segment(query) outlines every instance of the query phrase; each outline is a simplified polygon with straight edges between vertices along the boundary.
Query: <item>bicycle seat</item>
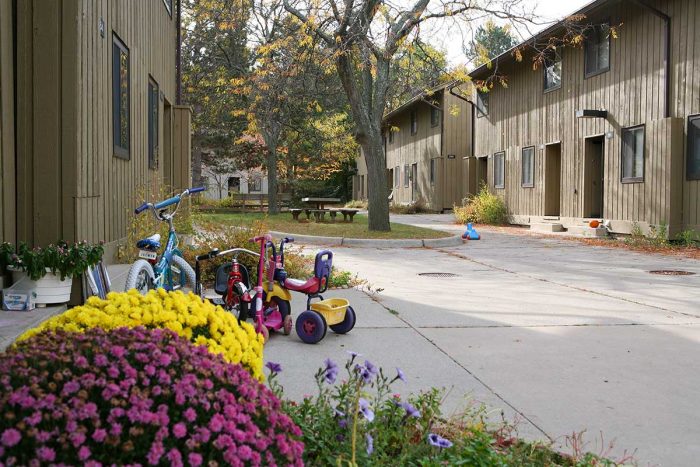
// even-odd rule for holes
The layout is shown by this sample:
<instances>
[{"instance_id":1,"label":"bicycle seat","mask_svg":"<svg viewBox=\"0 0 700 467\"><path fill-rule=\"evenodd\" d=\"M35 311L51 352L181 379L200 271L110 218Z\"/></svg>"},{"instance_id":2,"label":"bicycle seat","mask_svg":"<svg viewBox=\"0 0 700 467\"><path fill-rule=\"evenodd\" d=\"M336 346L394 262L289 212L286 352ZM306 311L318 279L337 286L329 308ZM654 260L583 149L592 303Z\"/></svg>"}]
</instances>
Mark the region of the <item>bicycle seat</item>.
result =
<instances>
[{"instance_id":1,"label":"bicycle seat","mask_svg":"<svg viewBox=\"0 0 700 467\"><path fill-rule=\"evenodd\" d=\"M284 281L284 286L290 290L300 292L306 294L317 294L325 292L327 288L332 268L332 259L333 255L331 251L327 250L323 250L318 252L315 259L314 276L305 281L303 280L288 278Z\"/></svg>"},{"instance_id":2,"label":"bicycle seat","mask_svg":"<svg viewBox=\"0 0 700 467\"><path fill-rule=\"evenodd\" d=\"M144 239L139 240L136 244L137 248L151 251L155 251L159 249L161 245L160 240L161 237L160 234L155 234L151 236Z\"/></svg>"},{"instance_id":3,"label":"bicycle seat","mask_svg":"<svg viewBox=\"0 0 700 467\"><path fill-rule=\"evenodd\" d=\"M287 278L284 282L284 287L290 290L306 294L311 294L318 293L321 288L321 280L315 276L305 281L291 278Z\"/></svg>"}]
</instances>

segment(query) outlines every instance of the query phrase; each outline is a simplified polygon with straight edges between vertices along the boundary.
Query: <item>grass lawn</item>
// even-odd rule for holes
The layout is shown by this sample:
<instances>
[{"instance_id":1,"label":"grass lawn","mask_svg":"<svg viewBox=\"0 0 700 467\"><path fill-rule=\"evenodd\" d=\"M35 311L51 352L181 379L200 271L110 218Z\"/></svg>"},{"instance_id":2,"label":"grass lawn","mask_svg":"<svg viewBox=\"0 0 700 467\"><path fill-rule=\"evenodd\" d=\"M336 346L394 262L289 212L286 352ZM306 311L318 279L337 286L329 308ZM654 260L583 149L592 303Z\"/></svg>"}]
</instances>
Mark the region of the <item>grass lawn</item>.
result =
<instances>
[{"instance_id":1,"label":"grass lawn","mask_svg":"<svg viewBox=\"0 0 700 467\"><path fill-rule=\"evenodd\" d=\"M339 221L318 223L304 220L300 222L293 220L291 213L286 212L275 215L269 215L265 213L223 213L201 214L204 220L219 223L224 223L228 225L249 225L256 221L263 221L269 230L296 234L353 238L417 239L432 238L441 238L449 236L450 233L396 223L391 223L391 232L369 232L368 227L368 218L363 215L355 215L352 223Z\"/></svg>"}]
</instances>

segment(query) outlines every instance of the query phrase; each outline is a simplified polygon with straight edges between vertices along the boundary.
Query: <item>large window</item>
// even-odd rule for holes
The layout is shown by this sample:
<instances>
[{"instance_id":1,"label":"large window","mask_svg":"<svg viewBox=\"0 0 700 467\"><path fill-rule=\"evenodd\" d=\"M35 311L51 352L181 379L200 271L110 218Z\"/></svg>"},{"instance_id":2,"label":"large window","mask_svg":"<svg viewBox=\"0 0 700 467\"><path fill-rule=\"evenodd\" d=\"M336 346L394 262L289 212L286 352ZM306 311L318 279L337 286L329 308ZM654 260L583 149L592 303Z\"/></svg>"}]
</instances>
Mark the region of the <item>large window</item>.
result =
<instances>
[{"instance_id":1,"label":"large window","mask_svg":"<svg viewBox=\"0 0 700 467\"><path fill-rule=\"evenodd\" d=\"M158 166L159 130L159 88L157 83L150 77L148 85L148 163L150 169L156 169Z\"/></svg>"},{"instance_id":2,"label":"large window","mask_svg":"<svg viewBox=\"0 0 700 467\"><path fill-rule=\"evenodd\" d=\"M593 27L586 33L585 46L585 76L587 77L608 71L610 68L610 28L609 24L602 24Z\"/></svg>"},{"instance_id":3,"label":"large window","mask_svg":"<svg viewBox=\"0 0 700 467\"><path fill-rule=\"evenodd\" d=\"M434 127L438 126L440 122L440 111L439 109L435 107L431 107L431 126Z\"/></svg>"},{"instance_id":4,"label":"large window","mask_svg":"<svg viewBox=\"0 0 700 467\"><path fill-rule=\"evenodd\" d=\"M528 147L522 149L522 187L534 187L534 157L535 151L534 147Z\"/></svg>"},{"instance_id":5,"label":"large window","mask_svg":"<svg viewBox=\"0 0 700 467\"><path fill-rule=\"evenodd\" d=\"M690 116L688 122L687 162L687 180L700 180L700 115Z\"/></svg>"},{"instance_id":6,"label":"large window","mask_svg":"<svg viewBox=\"0 0 700 467\"><path fill-rule=\"evenodd\" d=\"M112 89L113 135L113 139L114 155L128 160L130 157L130 85L129 50L115 33L113 35Z\"/></svg>"},{"instance_id":7,"label":"large window","mask_svg":"<svg viewBox=\"0 0 700 467\"><path fill-rule=\"evenodd\" d=\"M404 165L404 187L408 187L410 178L409 165L405 164L407 165Z\"/></svg>"},{"instance_id":8,"label":"large window","mask_svg":"<svg viewBox=\"0 0 700 467\"><path fill-rule=\"evenodd\" d=\"M501 152L494 154L493 162L494 180L494 187L500 189L505 188L505 152Z\"/></svg>"},{"instance_id":9,"label":"large window","mask_svg":"<svg viewBox=\"0 0 700 467\"><path fill-rule=\"evenodd\" d=\"M414 109L410 114L411 122L411 135L416 135L417 133L418 122L417 121L417 113Z\"/></svg>"},{"instance_id":10,"label":"large window","mask_svg":"<svg viewBox=\"0 0 700 467\"><path fill-rule=\"evenodd\" d=\"M555 52L545 55L544 68L544 90L547 91L553 90L561 87L562 68L562 61L561 57L558 53Z\"/></svg>"},{"instance_id":11,"label":"large window","mask_svg":"<svg viewBox=\"0 0 700 467\"><path fill-rule=\"evenodd\" d=\"M483 117L488 115L489 111L489 95L487 92L477 91L477 118Z\"/></svg>"},{"instance_id":12,"label":"large window","mask_svg":"<svg viewBox=\"0 0 700 467\"><path fill-rule=\"evenodd\" d=\"M644 148L645 130L644 126L639 126L635 127L622 129L622 182L642 182L644 179Z\"/></svg>"},{"instance_id":13,"label":"large window","mask_svg":"<svg viewBox=\"0 0 700 467\"><path fill-rule=\"evenodd\" d=\"M436 159L431 159L430 162L430 185L434 185L436 178Z\"/></svg>"}]
</instances>

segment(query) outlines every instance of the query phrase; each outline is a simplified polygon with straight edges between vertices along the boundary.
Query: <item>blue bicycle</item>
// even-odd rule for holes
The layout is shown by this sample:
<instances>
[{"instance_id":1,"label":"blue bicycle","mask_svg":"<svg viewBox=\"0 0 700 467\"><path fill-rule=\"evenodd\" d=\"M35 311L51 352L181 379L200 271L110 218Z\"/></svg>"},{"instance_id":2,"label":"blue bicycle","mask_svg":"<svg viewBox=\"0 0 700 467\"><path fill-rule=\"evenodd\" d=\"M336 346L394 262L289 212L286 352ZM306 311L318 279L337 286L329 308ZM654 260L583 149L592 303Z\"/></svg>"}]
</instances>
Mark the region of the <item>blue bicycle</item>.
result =
<instances>
[{"instance_id":1,"label":"blue bicycle","mask_svg":"<svg viewBox=\"0 0 700 467\"><path fill-rule=\"evenodd\" d=\"M195 272L182 256L181 252L178 248L178 240L173 223L173 219L182 200L186 196L203 191L205 187L189 188L180 194L155 204L149 203L144 203L133 211L137 215L150 208L157 220L168 223L169 229L168 239L164 250L159 258L158 251L161 247L160 234L156 234L144 239L139 240L136 245L139 250L139 259L132 264L126 279L125 290L136 289L143 295L152 289L163 288L167 290L176 290L187 287L195 291L196 281ZM171 206L175 207L171 210L167 210Z\"/></svg>"}]
</instances>

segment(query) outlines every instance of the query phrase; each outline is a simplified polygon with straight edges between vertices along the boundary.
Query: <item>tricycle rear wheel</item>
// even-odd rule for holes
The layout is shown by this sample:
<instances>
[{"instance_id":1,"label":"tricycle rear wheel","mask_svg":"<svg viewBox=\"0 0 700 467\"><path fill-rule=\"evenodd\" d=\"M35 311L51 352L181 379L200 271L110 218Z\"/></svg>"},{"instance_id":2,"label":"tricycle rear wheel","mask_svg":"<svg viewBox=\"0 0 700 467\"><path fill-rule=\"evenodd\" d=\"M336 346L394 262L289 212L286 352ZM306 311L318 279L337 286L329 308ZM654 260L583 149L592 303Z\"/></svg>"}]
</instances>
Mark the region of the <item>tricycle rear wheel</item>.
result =
<instances>
[{"instance_id":1,"label":"tricycle rear wheel","mask_svg":"<svg viewBox=\"0 0 700 467\"><path fill-rule=\"evenodd\" d=\"M348 306L346 310L344 320L338 324L332 325L330 327L332 331L338 334L345 334L351 331L354 327L356 323L356 315L352 307Z\"/></svg>"},{"instance_id":2,"label":"tricycle rear wheel","mask_svg":"<svg viewBox=\"0 0 700 467\"><path fill-rule=\"evenodd\" d=\"M324 338L327 331L327 325L324 317L312 310L308 310L301 313L296 320L296 331L301 340L306 343L314 344L320 341Z\"/></svg>"}]
</instances>

